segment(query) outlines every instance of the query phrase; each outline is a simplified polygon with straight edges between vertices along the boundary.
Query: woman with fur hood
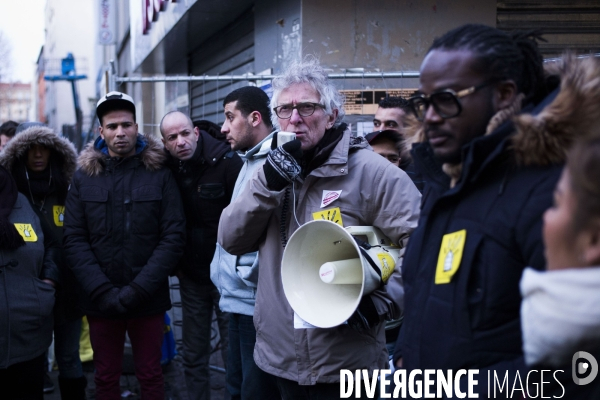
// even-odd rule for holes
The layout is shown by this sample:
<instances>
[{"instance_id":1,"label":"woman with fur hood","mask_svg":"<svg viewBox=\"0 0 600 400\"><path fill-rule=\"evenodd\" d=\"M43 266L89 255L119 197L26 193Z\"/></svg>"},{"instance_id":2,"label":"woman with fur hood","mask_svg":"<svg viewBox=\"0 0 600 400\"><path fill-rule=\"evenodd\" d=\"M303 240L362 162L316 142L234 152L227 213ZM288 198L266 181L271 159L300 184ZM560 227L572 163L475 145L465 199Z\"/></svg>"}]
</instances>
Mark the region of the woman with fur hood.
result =
<instances>
[{"instance_id":1,"label":"woman with fur hood","mask_svg":"<svg viewBox=\"0 0 600 400\"><path fill-rule=\"evenodd\" d=\"M58 268L55 263L56 247L47 234L49 229L35 213L24 195L18 192L14 179L6 169L0 166L0 365L0 386L2 393L2 398L43 399L44 367L45 353L52 340L52 312L54 305Z\"/></svg>"},{"instance_id":2,"label":"woman with fur hood","mask_svg":"<svg viewBox=\"0 0 600 400\"><path fill-rule=\"evenodd\" d=\"M77 155L73 144L67 139L59 136L50 128L43 126L33 126L16 135L5 148L0 157L0 164L10 172L16 182L18 191L27 198L40 219L44 219L50 228L52 237L57 243L62 243L65 202L70 182L76 168ZM84 399L86 383L79 356L79 341L81 329L81 318L83 314L79 305L78 284L72 272L68 267L61 251L58 260L60 275L54 312L55 355L59 370L59 385L62 399Z\"/></svg>"},{"instance_id":3,"label":"woman with fur hood","mask_svg":"<svg viewBox=\"0 0 600 400\"><path fill-rule=\"evenodd\" d=\"M542 370L547 370L543 395L547 398L600 399L600 379L596 378L600 356L600 223L600 107L600 60L591 57L583 60L567 55L559 68L561 79L561 90L555 99L536 116L521 116L516 121L518 132L515 144L520 146L524 154L530 154L532 149L541 148L547 156L547 162L563 163L567 150L566 165L554 192L554 204L544 214L543 238L545 247L546 271L537 271L531 268L526 268L521 279L520 288L523 299L521 307L521 319L525 360L531 370L529 393L535 398L539 389L530 383L538 381Z\"/></svg>"}]
</instances>

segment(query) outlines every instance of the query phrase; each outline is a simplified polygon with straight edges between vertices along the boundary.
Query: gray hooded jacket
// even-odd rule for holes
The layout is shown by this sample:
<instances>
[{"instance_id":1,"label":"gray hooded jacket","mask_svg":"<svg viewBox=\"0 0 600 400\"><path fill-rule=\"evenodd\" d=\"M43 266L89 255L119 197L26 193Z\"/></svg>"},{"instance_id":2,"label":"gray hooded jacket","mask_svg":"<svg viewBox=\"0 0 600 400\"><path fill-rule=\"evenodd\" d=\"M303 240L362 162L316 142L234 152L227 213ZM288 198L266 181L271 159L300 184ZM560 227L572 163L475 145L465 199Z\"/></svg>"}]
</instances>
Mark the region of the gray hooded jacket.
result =
<instances>
[{"instance_id":1,"label":"gray hooded jacket","mask_svg":"<svg viewBox=\"0 0 600 400\"><path fill-rule=\"evenodd\" d=\"M221 311L253 316L255 301L256 289L258 281L258 252L253 252L238 256L232 255L226 251L217 243L215 254L211 264L211 279L219 291L221 297L219 304ZM244 154L239 154L245 162L236 181L231 201L235 200L259 167L263 165L269 152L273 132Z\"/></svg>"},{"instance_id":2,"label":"gray hooded jacket","mask_svg":"<svg viewBox=\"0 0 600 400\"><path fill-rule=\"evenodd\" d=\"M327 329L313 329L295 328L294 313L284 293L281 278L281 264L283 253L281 233L282 224L288 238L299 228L296 219L300 225L314 219L313 212L322 212L323 192L340 191L340 196L327 207L339 207L343 226L376 226L396 244L404 241L415 228L419 216L420 194L406 173L370 150L366 141L351 137L347 130L326 160L295 185L295 199L290 199L286 207L284 199L286 190L270 191L267 187L264 170L260 168L239 196L222 212L217 241L228 251L234 254L242 254L258 250L260 269L254 319L257 334L254 355L255 363L267 373L306 385L340 382L340 369L382 369L388 365L383 322L368 331L360 332L345 324ZM384 290L377 290L378 301L375 307L379 315L389 319L398 317L400 304ZM285 225L281 223L282 210L287 207L290 211L285 214ZM401 272L397 267L393 274Z\"/></svg>"}]
</instances>

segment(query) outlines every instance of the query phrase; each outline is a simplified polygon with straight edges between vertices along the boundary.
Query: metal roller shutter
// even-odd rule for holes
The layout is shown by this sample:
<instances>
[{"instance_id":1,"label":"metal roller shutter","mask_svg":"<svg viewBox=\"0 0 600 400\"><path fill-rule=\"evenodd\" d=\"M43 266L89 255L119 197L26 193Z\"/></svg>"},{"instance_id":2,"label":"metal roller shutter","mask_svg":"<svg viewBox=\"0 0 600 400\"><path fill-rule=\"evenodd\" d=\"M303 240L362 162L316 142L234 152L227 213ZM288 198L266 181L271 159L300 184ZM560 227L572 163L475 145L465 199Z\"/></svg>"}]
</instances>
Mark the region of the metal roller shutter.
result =
<instances>
[{"instance_id":1,"label":"metal roller shutter","mask_svg":"<svg viewBox=\"0 0 600 400\"><path fill-rule=\"evenodd\" d=\"M254 73L254 14L252 10L248 10L239 18L204 42L196 51L192 52L190 60L190 71L192 75L233 75L249 73ZM224 121L222 102L225 96L234 89L248 85L249 81L235 82L212 81L210 82L196 82L191 85L191 100L190 115L193 120L204 119L220 124Z\"/></svg>"},{"instance_id":2,"label":"metal roller shutter","mask_svg":"<svg viewBox=\"0 0 600 400\"><path fill-rule=\"evenodd\" d=\"M540 43L540 48L545 58L559 56L564 51L568 49L581 53L600 53L600 1L570 0L506 0L497 2L497 28L508 31L518 29L540 29L544 34L544 38L548 41Z\"/></svg>"}]
</instances>

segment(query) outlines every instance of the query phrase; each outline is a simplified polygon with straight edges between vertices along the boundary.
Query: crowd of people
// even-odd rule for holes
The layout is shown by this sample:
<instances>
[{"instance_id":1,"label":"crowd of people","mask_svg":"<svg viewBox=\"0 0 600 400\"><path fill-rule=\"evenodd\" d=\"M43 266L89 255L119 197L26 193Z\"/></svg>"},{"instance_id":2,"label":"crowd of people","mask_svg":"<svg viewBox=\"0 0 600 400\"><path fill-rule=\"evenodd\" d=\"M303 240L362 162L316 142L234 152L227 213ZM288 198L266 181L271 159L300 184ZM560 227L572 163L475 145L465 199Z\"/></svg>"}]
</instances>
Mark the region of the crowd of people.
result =
<instances>
[{"instance_id":1,"label":"crowd of people","mask_svg":"<svg viewBox=\"0 0 600 400\"><path fill-rule=\"evenodd\" d=\"M129 337L142 399L165 399L161 365L165 312L170 309L169 276L178 276L182 307L182 358L188 399L210 399L210 346L213 312L217 315L228 394L233 399L340 399L341 370L479 370L480 379L474 390L482 398L489 397L489 372L511 384L537 370L563 371L546 385L544 394L575 399L600 398L600 381L581 370L577 357L596 360L600 355L600 309L597 304L600 275L600 60L569 55L545 69L534 32L507 33L484 25L469 24L451 30L434 41L421 64L418 90L409 98L384 98L374 117L374 133L354 137L344 119L343 98L314 56L292 64L272 81L272 97L255 86L239 87L223 99L224 125L193 120L181 111L169 111L160 122L161 138L139 132L134 101L126 93L110 92L98 100L99 137L78 154L71 143L40 123L0 125L0 320L0 389L13 398L42 399L46 353L53 336L62 399L84 399L86 383L78 355L82 316L87 316L94 357L96 399L119 399L125 334ZM329 329L310 325L290 304L282 279L282 258L292 235L302 226L319 218L343 226L377 227L400 251L389 278L362 296L351 318ZM529 378L515 398L528 395ZM366 264L384 263L363 253ZM292 140L284 140L278 132L292 132ZM368 389L353 398L369 398Z\"/></svg>"}]
</instances>

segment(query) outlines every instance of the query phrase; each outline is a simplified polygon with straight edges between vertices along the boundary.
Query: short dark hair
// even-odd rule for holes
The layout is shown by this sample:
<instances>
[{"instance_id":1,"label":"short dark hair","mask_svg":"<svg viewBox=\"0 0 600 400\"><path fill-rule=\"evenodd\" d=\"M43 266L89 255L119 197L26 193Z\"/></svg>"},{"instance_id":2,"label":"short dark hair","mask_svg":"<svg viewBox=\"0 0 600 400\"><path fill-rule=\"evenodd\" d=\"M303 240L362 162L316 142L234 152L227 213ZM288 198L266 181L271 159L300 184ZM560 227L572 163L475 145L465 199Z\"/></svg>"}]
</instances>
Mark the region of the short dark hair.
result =
<instances>
[{"instance_id":1,"label":"short dark hair","mask_svg":"<svg viewBox=\"0 0 600 400\"><path fill-rule=\"evenodd\" d=\"M241 111L241 112L244 117L255 111L260 112L262 119L269 128L272 128L271 115L271 111L269 107L269 98L263 90L254 86L246 86L236 89L228 94L223 101L223 107L232 102L237 101L236 108Z\"/></svg>"},{"instance_id":2,"label":"short dark hair","mask_svg":"<svg viewBox=\"0 0 600 400\"><path fill-rule=\"evenodd\" d=\"M11 138L15 136L17 126L20 125L16 122L11 120L9 120L0 125L0 134L4 135Z\"/></svg>"},{"instance_id":3,"label":"short dark hair","mask_svg":"<svg viewBox=\"0 0 600 400\"><path fill-rule=\"evenodd\" d=\"M401 153L404 140L402 135L398 131L392 130L384 130L380 131L376 131L366 134L365 138L369 144L376 143L381 140L388 140L392 142L398 151L400 153Z\"/></svg>"},{"instance_id":4,"label":"short dark hair","mask_svg":"<svg viewBox=\"0 0 600 400\"><path fill-rule=\"evenodd\" d=\"M505 32L489 26L478 24L467 24L456 28L435 39L428 52L435 50L464 50L472 52L477 60L476 69L489 76L489 79L497 81L509 79L514 81L519 91L525 94L527 100L538 101L547 95L543 67L543 58L538 48L537 40L542 40L539 32L534 30Z\"/></svg>"},{"instance_id":5,"label":"short dark hair","mask_svg":"<svg viewBox=\"0 0 600 400\"><path fill-rule=\"evenodd\" d=\"M398 108L402 109L405 113L411 113L412 109L407 99L400 97L390 96L386 96L379 101L379 107L386 109L389 108Z\"/></svg>"}]
</instances>

